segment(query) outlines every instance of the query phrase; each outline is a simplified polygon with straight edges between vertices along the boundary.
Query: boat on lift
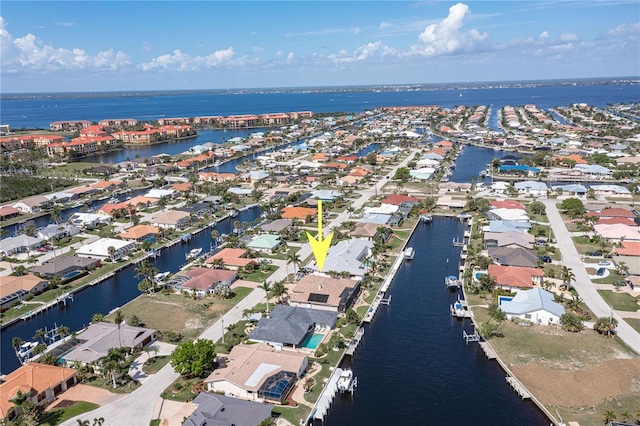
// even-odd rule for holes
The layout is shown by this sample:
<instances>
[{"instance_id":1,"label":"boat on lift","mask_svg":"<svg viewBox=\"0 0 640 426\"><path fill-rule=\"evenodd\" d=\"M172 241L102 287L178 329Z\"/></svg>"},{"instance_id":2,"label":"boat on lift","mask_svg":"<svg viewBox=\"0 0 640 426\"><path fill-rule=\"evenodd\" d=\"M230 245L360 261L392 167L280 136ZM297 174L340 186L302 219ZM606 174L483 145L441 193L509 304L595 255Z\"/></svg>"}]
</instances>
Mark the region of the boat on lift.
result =
<instances>
[{"instance_id":1,"label":"boat on lift","mask_svg":"<svg viewBox=\"0 0 640 426\"><path fill-rule=\"evenodd\" d=\"M404 254L404 259L407 260L413 260L415 256L415 250L412 248L414 247L409 247L405 249Z\"/></svg>"},{"instance_id":2,"label":"boat on lift","mask_svg":"<svg viewBox=\"0 0 640 426\"><path fill-rule=\"evenodd\" d=\"M337 387L339 392L344 393L348 392L352 392L355 385L355 378L351 369L344 369L338 378Z\"/></svg>"}]
</instances>

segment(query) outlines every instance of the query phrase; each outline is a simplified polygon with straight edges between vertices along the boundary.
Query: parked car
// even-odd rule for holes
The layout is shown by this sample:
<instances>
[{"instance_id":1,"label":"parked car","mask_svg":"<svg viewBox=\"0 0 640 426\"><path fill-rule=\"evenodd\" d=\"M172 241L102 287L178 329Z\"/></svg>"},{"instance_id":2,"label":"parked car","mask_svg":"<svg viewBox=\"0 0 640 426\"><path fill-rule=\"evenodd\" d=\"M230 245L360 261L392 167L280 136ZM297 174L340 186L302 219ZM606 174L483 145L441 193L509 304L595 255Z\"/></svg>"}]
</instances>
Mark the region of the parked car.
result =
<instances>
[{"instance_id":1,"label":"parked car","mask_svg":"<svg viewBox=\"0 0 640 426\"><path fill-rule=\"evenodd\" d=\"M597 271L597 276L603 276L606 270L605 268L599 268Z\"/></svg>"},{"instance_id":2,"label":"parked car","mask_svg":"<svg viewBox=\"0 0 640 426\"><path fill-rule=\"evenodd\" d=\"M590 252L585 253L589 256L602 256L602 251L592 251Z\"/></svg>"},{"instance_id":3,"label":"parked car","mask_svg":"<svg viewBox=\"0 0 640 426\"><path fill-rule=\"evenodd\" d=\"M610 258L609 259L613 258L613 255L610 253L606 254L602 257L606 258Z\"/></svg>"},{"instance_id":4,"label":"parked car","mask_svg":"<svg viewBox=\"0 0 640 426\"><path fill-rule=\"evenodd\" d=\"M612 262L608 261L599 261L598 264L599 266L606 267L613 267Z\"/></svg>"},{"instance_id":5,"label":"parked car","mask_svg":"<svg viewBox=\"0 0 640 426\"><path fill-rule=\"evenodd\" d=\"M552 261L551 257L546 255L542 255L544 256L539 256L539 259L544 263L551 263Z\"/></svg>"},{"instance_id":6,"label":"parked car","mask_svg":"<svg viewBox=\"0 0 640 426\"><path fill-rule=\"evenodd\" d=\"M535 241L534 245L537 246L546 246L547 244L546 240L539 239Z\"/></svg>"}]
</instances>

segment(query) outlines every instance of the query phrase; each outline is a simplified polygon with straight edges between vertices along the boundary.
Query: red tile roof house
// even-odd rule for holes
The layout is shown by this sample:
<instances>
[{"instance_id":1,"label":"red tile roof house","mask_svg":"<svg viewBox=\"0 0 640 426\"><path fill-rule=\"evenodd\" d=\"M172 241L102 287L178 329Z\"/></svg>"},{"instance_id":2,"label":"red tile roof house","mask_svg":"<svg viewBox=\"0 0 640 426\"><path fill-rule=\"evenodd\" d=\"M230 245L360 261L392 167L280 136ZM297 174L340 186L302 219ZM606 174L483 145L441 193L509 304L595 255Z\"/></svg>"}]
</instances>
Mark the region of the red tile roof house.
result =
<instances>
[{"instance_id":1,"label":"red tile roof house","mask_svg":"<svg viewBox=\"0 0 640 426\"><path fill-rule=\"evenodd\" d=\"M228 248L224 248L219 252L207 259L206 259L205 263L210 264L214 262L215 260L220 259L222 260L224 267L233 270L237 270L240 268L252 263L255 263L254 259L245 258L247 251L243 249Z\"/></svg>"},{"instance_id":2,"label":"red tile roof house","mask_svg":"<svg viewBox=\"0 0 640 426\"><path fill-rule=\"evenodd\" d=\"M420 203L420 199L412 196L403 195L397 194L390 194L380 202L384 204L389 204L399 206L404 204L407 205L411 205L415 204Z\"/></svg>"},{"instance_id":3,"label":"red tile roof house","mask_svg":"<svg viewBox=\"0 0 640 426\"><path fill-rule=\"evenodd\" d=\"M5 377L0 385L0 418L4 419L13 420L16 415L13 403L9 400L15 397L18 391L29 394L31 401L37 404L44 404L52 401L58 395L77 383L76 370L73 369L32 362L17 369Z\"/></svg>"},{"instance_id":4,"label":"red tile roof house","mask_svg":"<svg viewBox=\"0 0 640 426\"><path fill-rule=\"evenodd\" d=\"M519 201L515 200L497 200L490 203L490 207L496 209L504 208L509 209L514 209L525 210L525 208Z\"/></svg>"},{"instance_id":5,"label":"red tile roof house","mask_svg":"<svg viewBox=\"0 0 640 426\"><path fill-rule=\"evenodd\" d=\"M533 288L534 285L541 285L544 277L544 271L538 268L534 268L511 266L489 265L488 274L496 278L496 287L500 287L507 290L526 288Z\"/></svg>"},{"instance_id":6,"label":"red tile roof house","mask_svg":"<svg viewBox=\"0 0 640 426\"><path fill-rule=\"evenodd\" d=\"M185 291L194 294L198 297L203 297L208 294L213 294L216 286L219 284L225 284L230 285L236 280L236 271L205 268L197 267L183 272L175 276L166 284L178 291Z\"/></svg>"}]
</instances>

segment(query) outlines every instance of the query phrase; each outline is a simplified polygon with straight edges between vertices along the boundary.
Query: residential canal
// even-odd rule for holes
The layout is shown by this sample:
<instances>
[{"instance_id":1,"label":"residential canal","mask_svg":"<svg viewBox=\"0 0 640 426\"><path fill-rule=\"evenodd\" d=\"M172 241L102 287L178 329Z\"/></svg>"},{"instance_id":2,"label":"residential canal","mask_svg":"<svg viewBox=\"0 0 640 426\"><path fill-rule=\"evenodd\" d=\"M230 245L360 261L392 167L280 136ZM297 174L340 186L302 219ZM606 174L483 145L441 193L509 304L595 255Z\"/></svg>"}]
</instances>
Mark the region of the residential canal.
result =
<instances>
[{"instance_id":1,"label":"residential canal","mask_svg":"<svg viewBox=\"0 0 640 426\"><path fill-rule=\"evenodd\" d=\"M14 337L19 337L26 341L32 341L36 330L46 327L50 329L56 324L68 326L71 331L76 331L89 324L92 316L96 313L108 314L112 310L125 304L141 294L137 287L140 280L136 277L135 264L120 271L114 276L97 285L88 287L74 295L74 301L66 305L60 304L25 321L19 321L7 327L3 328L0 336L2 348L0 362L0 374L7 374L20 366L19 362L12 348L11 342ZM175 274L185 263L185 253L194 248L203 248L203 252L209 251L212 243L211 231L216 228L221 235L230 233L236 220L242 222L250 222L258 218L262 212L257 206L248 210L239 212L237 217L224 219L213 228L209 228L196 235L188 242L184 244L180 243L162 250L161 255L156 259L149 259L160 272L170 271ZM34 309L38 305L31 305Z\"/></svg>"},{"instance_id":2,"label":"residential canal","mask_svg":"<svg viewBox=\"0 0 640 426\"><path fill-rule=\"evenodd\" d=\"M463 235L463 226L456 218L435 217L432 225L419 225L409 242L416 252L415 259L402 265L390 288L391 304L380 308L371 324L366 325L363 339L352 360L344 365L352 368L358 380L358 386L353 395L338 395L326 418L326 425L493 425L550 425L549 421L533 403L522 400L505 381L505 374L496 361L488 361L476 342L466 345L461 331L473 332L469 320L458 320L450 316L449 305L455 301L456 295L445 288L444 276L457 273L460 248L452 246L452 239Z\"/></svg>"},{"instance_id":3,"label":"residential canal","mask_svg":"<svg viewBox=\"0 0 640 426\"><path fill-rule=\"evenodd\" d=\"M450 179L451 182L462 183L469 183L473 176L477 179L480 177L480 183L483 179L479 175L494 158L501 158L508 154L517 155L517 153L513 152L495 150L491 148L478 147L473 145L465 145L456 162L456 167Z\"/></svg>"}]
</instances>

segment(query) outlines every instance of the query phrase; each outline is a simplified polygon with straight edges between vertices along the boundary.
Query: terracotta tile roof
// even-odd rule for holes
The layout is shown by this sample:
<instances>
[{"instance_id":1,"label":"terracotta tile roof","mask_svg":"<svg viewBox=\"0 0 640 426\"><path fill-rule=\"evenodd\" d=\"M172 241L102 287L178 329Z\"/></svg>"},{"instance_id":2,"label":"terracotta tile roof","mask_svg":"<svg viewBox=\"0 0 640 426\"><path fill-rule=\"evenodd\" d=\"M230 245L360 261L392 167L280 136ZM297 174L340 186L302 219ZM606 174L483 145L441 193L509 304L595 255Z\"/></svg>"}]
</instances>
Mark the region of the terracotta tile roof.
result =
<instances>
[{"instance_id":1,"label":"terracotta tile roof","mask_svg":"<svg viewBox=\"0 0 640 426\"><path fill-rule=\"evenodd\" d=\"M92 186L90 187L97 188L108 188L112 186L116 186L121 184L123 182L119 181L99 181L90 185Z\"/></svg>"},{"instance_id":2,"label":"terracotta tile roof","mask_svg":"<svg viewBox=\"0 0 640 426\"><path fill-rule=\"evenodd\" d=\"M0 418L5 418L10 408L14 406L9 400L20 390L24 392L29 392L33 391L33 395L39 394L47 389L55 386L59 383L67 380L76 374L76 370L69 368L60 367L32 362L19 368L6 376L2 384L0 384Z\"/></svg>"},{"instance_id":3,"label":"terracotta tile roof","mask_svg":"<svg viewBox=\"0 0 640 426\"><path fill-rule=\"evenodd\" d=\"M532 288L533 286L532 277L544 277L544 271L538 268L532 268L512 266L489 265L488 271L489 275L496 277L496 284L499 286L505 286L521 288Z\"/></svg>"},{"instance_id":4,"label":"terracotta tile roof","mask_svg":"<svg viewBox=\"0 0 640 426\"><path fill-rule=\"evenodd\" d=\"M615 247L615 251L618 255L635 256L640 256L640 242L636 241L622 241L621 243L622 247Z\"/></svg>"},{"instance_id":5,"label":"terracotta tile roof","mask_svg":"<svg viewBox=\"0 0 640 426\"><path fill-rule=\"evenodd\" d=\"M121 238L138 239L145 236L150 234L154 234L154 235L159 233L159 228L155 226L147 225L137 225L131 228L126 231L118 234Z\"/></svg>"},{"instance_id":6,"label":"terracotta tile roof","mask_svg":"<svg viewBox=\"0 0 640 426\"><path fill-rule=\"evenodd\" d=\"M317 210L313 208L295 207L285 207L281 215L282 218L291 219L297 218L295 219L305 220L308 215L315 216L317 215Z\"/></svg>"},{"instance_id":7,"label":"terracotta tile roof","mask_svg":"<svg viewBox=\"0 0 640 426\"><path fill-rule=\"evenodd\" d=\"M411 203L417 203L421 200L412 196L403 195L397 194L391 194L384 198L381 202L385 204L399 205L406 202Z\"/></svg>"},{"instance_id":8,"label":"terracotta tile roof","mask_svg":"<svg viewBox=\"0 0 640 426\"><path fill-rule=\"evenodd\" d=\"M497 200L490 203L490 206L497 208L518 209L525 210L525 208L519 201L515 200Z\"/></svg>"}]
</instances>

